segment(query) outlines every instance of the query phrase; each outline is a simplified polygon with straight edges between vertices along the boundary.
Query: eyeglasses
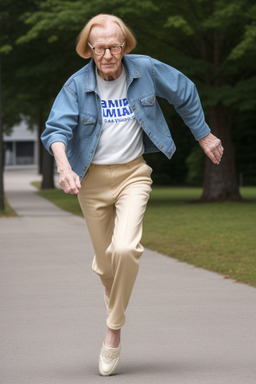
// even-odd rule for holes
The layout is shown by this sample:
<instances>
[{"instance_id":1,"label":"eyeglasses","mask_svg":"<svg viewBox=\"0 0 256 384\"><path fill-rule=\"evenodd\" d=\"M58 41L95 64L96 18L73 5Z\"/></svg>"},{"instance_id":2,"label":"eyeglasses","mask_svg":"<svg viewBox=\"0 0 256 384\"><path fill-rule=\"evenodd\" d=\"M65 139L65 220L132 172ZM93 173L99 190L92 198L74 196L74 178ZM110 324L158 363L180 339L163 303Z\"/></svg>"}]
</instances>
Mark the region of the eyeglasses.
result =
<instances>
[{"instance_id":1,"label":"eyeglasses","mask_svg":"<svg viewBox=\"0 0 256 384\"><path fill-rule=\"evenodd\" d=\"M107 49L109 49L111 54L114 55L120 54L125 43L124 41L121 45L115 45L108 47L94 47L88 42L87 42L90 48L94 51L95 55L100 56L104 56Z\"/></svg>"}]
</instances>

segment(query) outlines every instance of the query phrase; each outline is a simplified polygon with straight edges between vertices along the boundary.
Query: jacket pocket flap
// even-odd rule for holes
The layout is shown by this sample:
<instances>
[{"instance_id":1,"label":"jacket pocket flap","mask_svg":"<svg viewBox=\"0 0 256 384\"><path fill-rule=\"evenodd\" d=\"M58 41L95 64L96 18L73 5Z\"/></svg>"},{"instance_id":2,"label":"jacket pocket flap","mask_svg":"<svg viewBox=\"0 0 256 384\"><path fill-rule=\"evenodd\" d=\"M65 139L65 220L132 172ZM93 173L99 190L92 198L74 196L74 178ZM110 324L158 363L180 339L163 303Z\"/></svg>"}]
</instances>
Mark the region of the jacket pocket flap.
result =
<instances>
[{"instance_id":1,"label":"jacket pocket flap","mask_svg":"<svg viewBox=\"0 0 256 384\"><path fill-rule=\"evenodd\" d=\"M154 94L151 94L141 99L141 102L143 106L153 106L155 103L156 98Z\"/></svg>"},{"instance_id":2,"label":"jacket pocket flap","mask_svg":"<svg viewBox=\"0 0 256 384\"><path fill-rule=\"evenodd\" d=\"M96 119L95 117L84 114L81 114L80 117L80 121L85 125L94 124L96 123Z\"/></svg>"}]
</instances>

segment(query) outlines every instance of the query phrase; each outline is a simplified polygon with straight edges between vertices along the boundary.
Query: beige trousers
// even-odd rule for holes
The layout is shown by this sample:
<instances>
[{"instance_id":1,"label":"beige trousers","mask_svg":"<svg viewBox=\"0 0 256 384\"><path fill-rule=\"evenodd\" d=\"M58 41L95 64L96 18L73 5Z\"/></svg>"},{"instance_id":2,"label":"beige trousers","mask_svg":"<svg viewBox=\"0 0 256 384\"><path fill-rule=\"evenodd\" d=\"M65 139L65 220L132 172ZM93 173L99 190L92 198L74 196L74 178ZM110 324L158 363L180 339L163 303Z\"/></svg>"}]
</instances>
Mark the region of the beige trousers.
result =
<instances>
[{"instance_id":1,"label":"beige trousers","mask_svg":"<svg viewBox=\"0 0 256 384\"><path fill-rule=\"evenodd\" d=\"M114 165L91 165L82 182L82 187L78 195L78 199L86 221L93 245L95 254L92 266L93 271L100 276L103 285L111 291L108 313L107 326L112 329L119 329L125 324L125 310L128 304L137 275L140 258L144 250L140 242L142 234L142 221L151 190L151 170L142 156L126 164Z\"/></svg>"}]
</instances>

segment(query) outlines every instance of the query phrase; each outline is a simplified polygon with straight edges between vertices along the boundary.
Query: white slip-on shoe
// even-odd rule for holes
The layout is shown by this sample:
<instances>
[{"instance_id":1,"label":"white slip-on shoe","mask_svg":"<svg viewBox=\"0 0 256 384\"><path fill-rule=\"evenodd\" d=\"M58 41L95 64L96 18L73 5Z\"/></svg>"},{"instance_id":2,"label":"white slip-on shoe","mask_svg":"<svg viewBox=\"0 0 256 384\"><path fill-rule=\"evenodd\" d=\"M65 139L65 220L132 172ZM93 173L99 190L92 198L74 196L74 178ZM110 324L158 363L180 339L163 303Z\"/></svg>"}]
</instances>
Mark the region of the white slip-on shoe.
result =
<instances>
[{"instance_id":1,"label":"white slip-on shoe","mask_svg":"<svg viewBox=\"0 0 256 384\"><path fill-rule=\"evenodd\" d=\"M104 342L100 353L99 362L99 371L100 375L104 376L108 376L113 374L117 368L119 363L120 357L121 345L119 344L118 348L115 348L105 347Z\"/></svg>"},{"instance_id":2,"label":"white slip-on shoe","mask_svg":"<svg viewBox=\"0 0 256 384\"><path fill-rule=\"evenodd\" d=\"M108 309L110 299L106 294L104 290L104 301L107 311Z\"/></svg>"}]
</instances>

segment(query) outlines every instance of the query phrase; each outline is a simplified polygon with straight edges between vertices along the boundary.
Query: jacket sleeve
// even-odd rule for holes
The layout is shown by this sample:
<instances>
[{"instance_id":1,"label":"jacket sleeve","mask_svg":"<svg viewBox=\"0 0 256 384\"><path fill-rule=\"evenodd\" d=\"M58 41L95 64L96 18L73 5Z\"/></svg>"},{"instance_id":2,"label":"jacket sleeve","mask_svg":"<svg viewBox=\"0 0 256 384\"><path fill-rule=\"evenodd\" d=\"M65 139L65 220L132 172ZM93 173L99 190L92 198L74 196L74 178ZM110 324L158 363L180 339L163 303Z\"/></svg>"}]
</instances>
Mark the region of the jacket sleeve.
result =
<instances>
[{"instance_id":1,"label":"jacket sleeve","mask_svg":"<svg viewBox=\"0 0 256 384\"><path fill-rule=\"evenodd\" d=\"M156 95L166 99L171 104L172 104L185 123L190 129L196 140L198 140L206 136L210 133L210 129L205 120L204 114L198 93L195 84L183 74L174 68L157 60L152 59L153 65L152 64Z\"/></svg>"},{"instance_id":2,"label":"jacket sleeve","mask_svg":"<svg viewBox=\"0 0 256 384\"><path fill-rule=\"evenodd\" d=\"M57 96L55 100L46 123L46 127L41 136L41 139L46 149L52 154L51 147L52 143L57 142L63 142L67 148L69 142L73 136L73 131L76 127L78 123L78 119L79 115L77 97L74 89L72 89L72 83L69 83L69 85L66 83L61 90Z\"/></svg>"}]
</instances>

